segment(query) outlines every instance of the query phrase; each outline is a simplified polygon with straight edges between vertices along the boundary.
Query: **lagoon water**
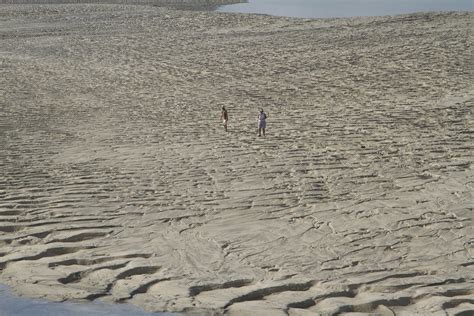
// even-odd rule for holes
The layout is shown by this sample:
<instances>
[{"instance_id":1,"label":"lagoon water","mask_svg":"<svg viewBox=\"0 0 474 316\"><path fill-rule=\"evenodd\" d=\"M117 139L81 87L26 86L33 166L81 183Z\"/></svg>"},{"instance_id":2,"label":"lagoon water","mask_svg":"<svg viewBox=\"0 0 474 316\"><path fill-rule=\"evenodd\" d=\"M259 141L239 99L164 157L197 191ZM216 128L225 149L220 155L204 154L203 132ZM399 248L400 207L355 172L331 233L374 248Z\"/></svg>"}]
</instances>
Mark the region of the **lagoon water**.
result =
<instances>
[{"instance_id":1,"label":"lagoon water","mask_svg":"<svg viewBox=\"0 0 474 316\"><path fill-rule=\"evenodd\" d=\"M223 12L253 13L266 14L280 16L307 18L330 18L345 17L368 16L379 16L403 14L419 12L446 11L474 11L474 1L470 0L250 0L245 3L241 3L221 6L216 10Z\"/></svg>"},{"instance_id":2,"label":"lagoon water","mask_svg":"<svg viewBox=\"0 0 474 316\"><path fill-rule=\"evenodd\" d=\"M179 314L167 313L151 313L145 312L129 304L116 304L90 303L55 303L43 300L29 299L13 295L6 286L0 284L0 316L76 316L160 316L176 316Z\"/></svg>"}]
</instances>

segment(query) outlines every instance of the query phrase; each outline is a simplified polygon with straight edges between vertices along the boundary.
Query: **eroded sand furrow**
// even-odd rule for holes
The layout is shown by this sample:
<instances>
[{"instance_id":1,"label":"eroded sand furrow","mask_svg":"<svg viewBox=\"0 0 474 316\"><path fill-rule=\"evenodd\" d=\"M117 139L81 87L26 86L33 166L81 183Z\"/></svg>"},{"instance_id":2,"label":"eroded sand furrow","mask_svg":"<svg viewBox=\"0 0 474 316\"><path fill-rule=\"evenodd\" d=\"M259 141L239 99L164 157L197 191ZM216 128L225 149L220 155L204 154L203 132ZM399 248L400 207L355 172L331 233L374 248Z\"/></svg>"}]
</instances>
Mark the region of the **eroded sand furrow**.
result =
<instances>
[{"instance_id":1,"label":"eroded sand furrow","mask_svg":"<svg viewBox=\"0 0 474 316\"><path fill-rule=\"evenodd\" d=\"M153 255L149 254L145 254L133 253L135 254L130 254L126 255L111 257L103 257L91 259L67 259L63 261L51 262L48 265L48 267L64 266L75 265L86 265L88 266L116 260L132 258L144 258L146 259L151 257ZM129 260L126 261L129 262Z\"/></svg>"},{"instance_id":2,"label":"eroded sand furrow","mask_svg":"<svg viewBox=\"0 0 474 316\"><path fill-rule=\"evenodd\" d=\"M94 248L93 246L73 247L61 247L63 246L53 247L57 245L51 245L53 246L48 248L42 249L30 249L26 250L24 254L15 254L8 256L4 256L0 262L0 266L4 269L7 264L18 261L31 261L44 258L50 257L54 257L77 252L87 249ZM37 254L31 254L36 253Z\"/></svg>"}]
</instances>

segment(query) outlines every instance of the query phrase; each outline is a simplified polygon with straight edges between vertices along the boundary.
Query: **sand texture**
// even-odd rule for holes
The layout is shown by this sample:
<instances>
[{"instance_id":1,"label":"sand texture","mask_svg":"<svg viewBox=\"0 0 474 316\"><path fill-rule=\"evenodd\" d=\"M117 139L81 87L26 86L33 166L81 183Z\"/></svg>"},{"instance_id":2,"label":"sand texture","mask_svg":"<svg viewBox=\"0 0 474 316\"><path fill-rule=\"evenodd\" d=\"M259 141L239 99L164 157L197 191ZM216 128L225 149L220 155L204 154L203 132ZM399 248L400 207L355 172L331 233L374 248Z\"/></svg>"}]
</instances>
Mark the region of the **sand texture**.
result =
<instances>
[{"instance_id":1,"label":"sand texture","mask_svg":"<svg viewBox=\"0 0 474 316\"><path fill-rule=\"evenodd\" d=\"M300 315L374 313L380 315L467 315L474 309L473 272L473 107L474 103L472 13L438 13L372 18L310 20L175 10L149 6L79 4L75 5L0 5L0 281L23 295L54 300L97 300L131 303L151 311L185 311L203 315ZM269 114L266 137L256 137L257 115L260 106ZM220 108L225 104L230 114L228 134L221 127Z\"/></svg>"}]
</instances>

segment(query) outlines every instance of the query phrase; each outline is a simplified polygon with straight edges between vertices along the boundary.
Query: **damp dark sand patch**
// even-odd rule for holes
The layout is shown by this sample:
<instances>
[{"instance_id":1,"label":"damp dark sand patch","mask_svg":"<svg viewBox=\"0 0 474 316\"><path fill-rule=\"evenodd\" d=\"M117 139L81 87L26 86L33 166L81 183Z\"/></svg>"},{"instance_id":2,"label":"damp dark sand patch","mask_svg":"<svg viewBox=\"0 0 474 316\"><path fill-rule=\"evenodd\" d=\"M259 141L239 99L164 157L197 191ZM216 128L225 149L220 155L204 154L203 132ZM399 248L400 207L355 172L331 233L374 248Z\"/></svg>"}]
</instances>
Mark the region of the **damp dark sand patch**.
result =
<instances>
[{"instance_id":1,"label":"damp dark sand patch","mask_svg":"<svg viewBox=\"0 0 474 316\"><path fill-rule=\"evenodd\" d=\"M201 10L214 10L221 6L245 2L244 0L175 0L104 0L100 1L94 0L0 0L0 4L42 4L110 4L131 5L145 5L170 8L182 10L200 11Z\"/></svg>"}]
</instances>

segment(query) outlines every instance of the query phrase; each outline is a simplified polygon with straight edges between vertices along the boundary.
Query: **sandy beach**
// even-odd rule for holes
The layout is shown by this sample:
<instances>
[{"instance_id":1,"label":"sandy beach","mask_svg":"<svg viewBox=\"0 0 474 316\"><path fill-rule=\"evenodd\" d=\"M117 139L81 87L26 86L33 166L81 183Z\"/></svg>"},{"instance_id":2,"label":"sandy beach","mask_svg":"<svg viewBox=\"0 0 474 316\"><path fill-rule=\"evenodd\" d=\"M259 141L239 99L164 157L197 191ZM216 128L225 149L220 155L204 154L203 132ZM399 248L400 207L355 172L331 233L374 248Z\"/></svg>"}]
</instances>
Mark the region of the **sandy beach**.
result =
<instances>
[{"instance_id":1,"label":"sandy beach","mask_svg":"<svg viewBox=\"0 0 474 316\"><path fill-rule=\"evenodd\" d=\"M133 304L149 311L172 311L204 315L359 315L364 312L379 315L468 315L474 309L473 250L473 186L474 128L473 12L422 13L402 16L317 20L180 10L149 5L91 4L18 5L0 4L0 281L22 296L59 301L98 301ZM268 112L267 137L256 137L258 109ZM220 117L221 106L229 110L229 131L225 134Z\"/></svg>"}]
</instances>

